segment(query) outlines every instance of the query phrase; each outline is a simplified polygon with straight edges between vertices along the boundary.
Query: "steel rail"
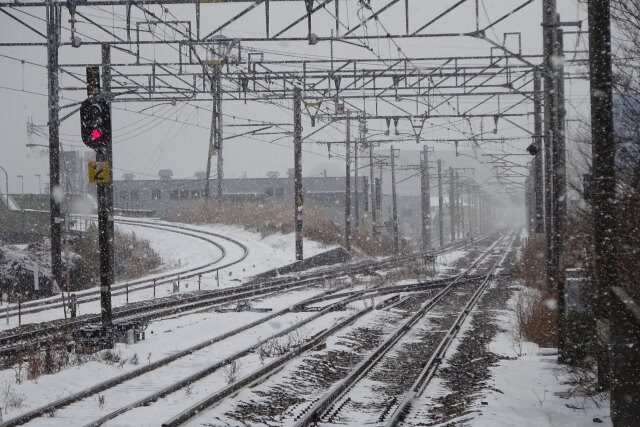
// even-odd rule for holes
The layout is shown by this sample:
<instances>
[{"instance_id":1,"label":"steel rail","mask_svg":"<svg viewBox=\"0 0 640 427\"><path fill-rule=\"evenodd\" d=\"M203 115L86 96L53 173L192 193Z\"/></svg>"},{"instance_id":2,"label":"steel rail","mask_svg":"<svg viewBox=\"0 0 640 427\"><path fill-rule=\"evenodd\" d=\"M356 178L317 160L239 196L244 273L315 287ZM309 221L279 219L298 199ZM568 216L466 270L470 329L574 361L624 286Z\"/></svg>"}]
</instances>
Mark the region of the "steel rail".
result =
<instances>
[{"instance_id":1,"label":"steel rail","mask_svg":"<svg viewBox=\"0 0 640 427\"><path fill-rule=\"evenodd\" d=\"M316 335L310 340L304 344L248 375L211 395L162 424L163 427L174 426L180 425L199 414L205 409L213 405L228 396L251 384L258 382L272 374L286 363L298 356L315 347L337 332L351 324L359 318L370 312L374 309L383 308L383 305L379 304L378 305L364 308L360 311L339 322L322 332ZM391 297L382 303L390 302L396 297Z\"/></svg>"},{"instance_id":2,"label":"steel rail","mask_svg":"<svg viewBox=\"0 0 640 427\"><path fill-rule=\"evenodd\" d=\"M320 280L326 280L338 278L346 274L356 274L373 270L389 268L417 259L425 257L434 257L441 253L466 245L467 241L460 241L449 245L436 251L426 254L412 254L408 256L393 257L377 262L367 261L336 271L335 266L329 271L321 271L299 276L278 278L274 280L211 292L205 296L197 295L178 300L160 301L149 305L120 310L115 313L119 322L126 320L142 320L147 321L173 314L206 307L217 304L235 302L252 298L258 295L273 293L288 289L307 286ZM99 321L99 315L94 315L66 324L66 329L58 325L52 325L47 327L3 337L0 337L0 342L5 348L0 349L0 357L9 357L30 346L50 341L69 332L72 328L94 323ZM477 241L485 240L489 235L481 236Z\"/></svg>"},{"instance_id":3,"label":"steel rail","mask_svg":"<svg viewBox=\"0 0 640 427\"><path fill-rule=\"evenodd\" d=\"M298 427L307 426L319 421L325 413L357 383L373 369L378 363L410 330L448 294L457 286L458 282L457 280L450 284L440 293L435 297L426 303L412 316L399 327L389 336L367 357L360 362L348 375L340 381L320 399L314 403L304 416L299 419L293 426ZM505 237L502 236L480 255L463 274L467 274L478 266L493 250Z\"/></svg>"},{"instance_id":4,"label":"steel rail","mask_svg":"<svg viewBox=\"0 0 640 427\"><path fill-rule=\"evenodd\" d=\"M221 251L222 255L213 261L196 267L159 275L155 275L151 278L145 278L121 282L111 287L118 291L111 294L116 296L126 294L128 288L128 292L134 292L169 283L178 278L186 279L218 270L243 261L248 255L248 248L240 242L220 234L201 230L186 228L171 224L152 224L145 222L132 221L117 219L116 221L123 224L131 224L149 228L159 229L200 239L208 242L215 246ZM226 257L226 250L221 245L205 237L179 230L185 230L219 238L230 242L240 247L243 252L242 257L234 261L218 266L214 266ZM20 311L22 315L39 312L62 307L62 303L58 301L58 297L50 297L44 300L37 300L21 304ZM99 300L100 291L91 289L77 293L79 303ZM9 309L9 316L16 316L19 309L15 304ZM45 307L41 308L28 310L32 307Z\"/></svg>"},{"instance_id":5,"label":"steel rail","mask_svg":"<svg viewBox=\"0 0 640 427\"><path fill-rule=\"evenodd\" d=\"M362 312L357 313L338 323L321 333L317 335L310 341L291 351L285 355L224 388L219 390L193 405L162 424L163 427L180 425L196 416L209 407L217 403L226 397L249 385L257 382L273 374L273 372L281 367L286 363L322 342L340 330L354 322L358 318L372 310L374 306L363 309ZM456 283L466 275L471 269L468 269L451 279L451 283ZM436 299L443 293L448 293L452 286L450 283L431 300ZM497 242L487 250L485 256L490 252ZM481 262L479 258L476 262Z\"/></svg>"},{"instance_id":6,"label":"steel rail","mask_svg":"<svg viewBox=\"0 0 640 427\"><path fill-rule=\"evenodd\" d=\"M138 377L221 341L225 339L260 325L288 313L295 312L301 308L320 301L341 298L341 300L324 307L317 313L247 348L188 377L161 390L118 409L88 424L88 426L97 426L123 413L136 407L146 405L199 379L213 372L217 369L256 350L259 346L268 341L277 338L303 326L320 317L351 302L377 295L392 293L404 292L411 288L408 284L391 288L374 288L351 292L338 294L343 289L337 289L325 292L321 295L312 297L279 311L225 333L202 342L145 366L110 379L93 386L20 415L9 420L0 426L14 426L19 425L54 411ZM421 291L432 290L445 286L445 282L453 279L443 279L429 282L412 284L414 288Z\"/></svg>"},{"instance_id":7,"label":"steel rail","mask_svg":"<svg viewBox=\"0 0 640 427\"><path fill-rule=\"evenodd\" d=\"M220 368L254 351L267 342L271 340L285 335L320 318L330 312L341 308L352 302L378 295L378 292L374 292L370 291L363 291L357 295L349 296L340 301L331 304L323 308L319 312L296 324L249 347L207 367L184 379L130 404L122 407L106 415L95 421L85 425L84 427L96 427L101 425L107 421L137 407L146 406L157 400L185 387L190 384L203 378ZM383 308L386 304L395 302L398 296L393 296L376 305L376 308ZM358 313L360 317L369 311L365 308ZM430 289L436 289L444 285L435 285Z\"/></svg>"},{"instance_id":8,"label":"steel rail","mask_svg":"<svg viewBox=\"0 0 640 427\"><path fill-rule=\"evenodd\" d=\"M460 330L462 325L469 315L490 283L495 277L495 270L501 266L509 253L515 239L516 234L514 233L500 260L494 265L463 310L449 329L415 381L407 393L394 412L389 418L386 424L387 427L397 426L401 421L403 417L409 409L414 399L422 394L434 376L447 351Z\"/></svg>"},{"instance_id":9,"label":"steel rail","mask_svg":"<svg viewBox=\"0 0 640 427\"><path fill-rule=\"evenodd\" d=\"M71 395L55 401L13 418L1 424L2 427L17 426L46 414L51 411L59 409L90 396L108 389L175 361L192 353L219 342L227 338L247 330L290 312L294 309L290 307L283 310L273 313L262 318L225 333L202 342L145 366L102 382L96 385ZM267 340L273 339L290 332L291 327L287 329L271 336ZM249 351L242 351L243 355L252 350L256 346L252 346ZM101 422L103 422L113 417L108 416ZM298 327L302 326L301 324L293 325Z\"/></svg>"}]
</instances>

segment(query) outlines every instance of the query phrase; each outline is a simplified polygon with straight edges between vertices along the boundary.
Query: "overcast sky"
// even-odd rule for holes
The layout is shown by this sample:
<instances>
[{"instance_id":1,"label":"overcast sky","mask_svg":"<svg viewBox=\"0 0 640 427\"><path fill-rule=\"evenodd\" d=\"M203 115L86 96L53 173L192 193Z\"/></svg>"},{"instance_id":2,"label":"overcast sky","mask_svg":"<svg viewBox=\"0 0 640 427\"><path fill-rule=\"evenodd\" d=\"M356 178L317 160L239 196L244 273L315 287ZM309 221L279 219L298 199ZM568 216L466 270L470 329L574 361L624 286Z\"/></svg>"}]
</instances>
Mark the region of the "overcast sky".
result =
<instances>
[{"instance_id":1,"label":"overcast sky","mask_svg":"<svg viewBox=\"0 0 640 427\"><path fill-rule=\"evenodd\" d=\"M148 103L115 104L113 116L115 177L131 170L140 178L155 177L159 169L172 169L175 177L191 177L196 171L205 170L210 118L210 103L180 103L154 106ZM29 150L25 147L28 142L47 145L47 110L46 49L42 47L2 47L0 51L0 130L0 164L9 174L10 193L20 192L19 174L24 175L25 192L37 192L37 174L43 175L43 185L49 168L46 149ZM268 170L278 170L283 176L292 165L291 137L286 135L266 135L259 137L237 137L225 143L225 177L264 176ZM405 39L398 42L401 48L387 41L369 43L370 50L341 43L334 43L334 57L339 58L397 58L404 53L408 56L489 55L488 43L467 37L454 38ZM541 1L534 2L488 31L487 36L501 43L505 32L521 31L523 54L536 54L541 52ZM223 106L226 137L243 132L246 128L234 128L233 124L246 124L248 119L292 123L290 102L275 106L226 102ZM243 48L265 49L269 59L330 57L329 43L324 42L314 46L299 42L244 43ZM341 148L334 146L331 160L326 145L305 144L304 174L321 173L324 168L334 175L344 170ZM470 1L426 32L432 33L467 32L475 29L475 1ZM235 4L202 4L202 34L206 34L250 3ZM228 37L251 37L264 35L264 10L261 6L223 32ZM78 9L93 20L124 36L125 8L102 7ZM366 29L367 34L401 33L404 28L404 2L399 2L381 16L379 24L369 23ZM410 26L414 28L430 20L455 2L451 0L411 1ZM271 2L272 32L303 15L304 2ZM569 82L567 86L568 114L572 117L588 114L588 95L586 82ZM0 18L0 41L42 41L41 37L2 14ZM78 50L68 46L60 49L60 64L99 63L99 46L81 46ZM480 26L505 14L522 2L511 0L480 0ZM427 123L423 136L427 138L458 138L466 125L457 119L448 123ZM84 149L79 139L79 119L77 113L62 123L61 135L64 150ZM574 0L563 0L559 6L564 21L584 20L586 5ZM326 36L334 25L331 6L313 17L313 32ZM354 1L341 1L341 22L351 28L363 15ZM12 13L44 32L43 9L12 9ZM167 6L166 19L193 19L195 8L190 6ZM109 36L86 22L79 22L78 29L85 39L109 40ZM176 53L160 46L145 48L143 55L149 59L168 60ZM484 153L506 150L521 152L531 141L512 142L503 147L482 147ZM321 140L344 140L344 124L340 124L322 134ZM85 92L62 90L61 106L83 99ZM516 127L501 123L498 136L523 135ZM385 132L384 120L367 123L372 134ZM33 134L30 141L26 129L30 119L46 137ZM286 34L306 36L306 20ZM395 145L406 150L420 150L423 146L411 141ZM114 62L133 62L132 56L114 52ZM80 82L62 77L62 88L81 87ZM452 144L431 144L437 150L453 150ZM372 0L372 8L377 11L387 0ZM314 130L305 116L304 136ZM372 112L376 103L370 99L363 107ZM496 111L498 105L488 102L484 111ZM69 14L63 9L63 26L68 27ZM507 41L509 48L517 49L516 38ZM71 33L63 29L62 39L67 42ZM483 124L488 129L494 127L491 119ZM353 123L352 134L357 134L357 123ZM162 10L157 6L152 11L162 15ZM580 51L585 49L584 43L576 45ZM72 110L62 109L61 117ZM139 11L134 20L144 18ZM84 74L84 68L76 68L77 72ZM568 36L566 40L575 41L575 37ZM379 149L388 152L388 145ZM564 46L572 51L576 46ZM0 177L4 192L4 177Z\"/></svg>"}]
</instances>

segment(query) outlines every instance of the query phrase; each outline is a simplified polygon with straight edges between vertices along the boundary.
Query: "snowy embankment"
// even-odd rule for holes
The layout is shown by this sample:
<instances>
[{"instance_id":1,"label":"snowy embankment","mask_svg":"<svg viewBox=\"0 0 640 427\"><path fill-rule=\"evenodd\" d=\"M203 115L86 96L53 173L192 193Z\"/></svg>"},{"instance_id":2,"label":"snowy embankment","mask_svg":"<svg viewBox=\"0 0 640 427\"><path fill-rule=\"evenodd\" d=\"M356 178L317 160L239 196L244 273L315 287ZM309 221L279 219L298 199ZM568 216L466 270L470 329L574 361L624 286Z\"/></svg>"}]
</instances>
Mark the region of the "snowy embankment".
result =
<instances>
[{"instance_id":1,"label":"snowy embankment","mask_svg":"<svg viewBox=\"0 0 640 427\"><path fill-rule=\"evenodd\" d=\"M544 349L531 342L523 341L513 332L517 329L514 308L516 298L511 298L509 305L510 309L497 316L496 320L502 332L498 333L487 349L503 358L490 370L492 378L487 384L490 388L476 407L482 415L475 418L471 424L476 427L515 426L539 426L580 427L596 423L608 426L612 425L609 413L609 401L606 394L588 395L576 381L579 375L566 366L558 363L557 349Z\"/></svg>"},{"instance_id":2,"label":"snowy embankment","mask_svg":"<svg viewBox=\"0 0 640 427\"><path fill-rule=\"evenodd\" d=\"M199 288L206 290L240 285L245 279L254 275L295 261L295 246L293 233L285 235L273 235L265 237L238 227L225 225L209 225L197 226L187 225L192 229L213 232L241 242L248 248L248 255L243 261L220 270L218 278L214 272L202 275ZM219 248L198 238L172 232L167 230L153 229L141 226L117 223L117 228L124 232L134 232L138 237L148 240L151 246L163 259L162 271L150 272L149 278L169 273L174 274L212 262L220 258L221 252ZM63 310L59 308L22 316L22 324L40 322L64 318ZM226 251L225 258L219 261L223 264L242 258L243 252L239 246L223 239L207 236L222 246ZM304 240L305 256L311 256L333 248L313 241ZM152 288L130 293L128 297L129 303L137 302L154 298L154 292ZM78 315L100 313L100 301L92 301L79 304ZM178 292L190 292L198 289L198 278L194 277L187 280L181 280ZM174 294L173 284L157 285L156 297L162 297ZM116 307L127 304L127 295L113 295L111 306ZM11 317L8 325L4 321L0 323L0 329L10 329L17 326L18 318ZM148 220L148 224L172 225L171 222Z\"/></svg>"},{"instance_id":3,"label":"snowy embankment","mask_svg":"<svg viewBox=\"0 0 640 427\"><path fill-rule=\"evenodd\" d=\"M458 336L447 352L436 376L423 393L414 403L412 412L407 416L406 425L423 425L427 422L431 425L443 425L462 424L475 427L520 426L540 427L544 426L575 427L597 424L612 426L607 393L593 394L580 384L588 374L584 371L575 370L559 363L556 349L539 348L536 344L526 341L518 331L516 313L517 295L522 289L507 278L503 284L492 284L480 305L462 327Z\"/></svg>"}]
</instances>

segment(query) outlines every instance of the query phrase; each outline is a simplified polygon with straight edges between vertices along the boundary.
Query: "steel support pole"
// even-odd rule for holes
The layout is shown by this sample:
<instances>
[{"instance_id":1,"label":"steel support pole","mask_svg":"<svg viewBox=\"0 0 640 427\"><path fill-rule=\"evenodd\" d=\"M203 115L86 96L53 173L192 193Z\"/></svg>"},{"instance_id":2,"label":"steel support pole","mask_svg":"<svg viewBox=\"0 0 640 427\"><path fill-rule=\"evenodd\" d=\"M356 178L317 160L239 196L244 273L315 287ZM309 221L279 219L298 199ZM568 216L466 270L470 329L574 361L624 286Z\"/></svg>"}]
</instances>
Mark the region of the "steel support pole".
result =
<instances>
[{"instance_id":1,"label":"steel support pole","mask_svg":"<svg viewBox=\"0 0 640 427\"><path fill-rule=\"evenodd\" d=\"M479 188L478 186L474 186L473 197L473 212L474 224L473 235L476 236L480 234L479 231L479 213L478 206L479 192Z\"/></svg>"},{"instance_id":2,"label":"steel support pole","mask_svg":"<svg viewBox=\"0 0 640 427\"><path fill-rule=\"evenodd\" d=\"M9 202L9 191L8 178L8 174L4 168L0 166L0 170L4 172L5 176L5 196L7 211L11 210L10 209Z\"/></svg>"},{"instance_id":3,"label":"steel support pole","mask_svg":"<svg viewBox=\"0 0 640 427\"><path fill-rule=\"evenodd\" d=\"M438 211L439 239L440 247L444 247L444 233L443 222L444 209L443 202L444 204L443 190L442 167L442 160L438 159L437 163L438 177L438 198L439 200Z\"/></svg>"},{"instance_id":4,"label":"steel support pole","mask_svg":"<svg viewBox=\"0 0 640 427\"><path fill-rule=\"evenodd\" d=\"M372 236L376 237L377 233L377 204L378 206L376 195L375 174L373 160L373 144L369 144L369 171L370 175L371 197L371 207L372 229Z\"/></svg>"},{"instance_id":5,"label":"steel support pole","mask_svg":"<svg viewBox=\"0 0 640 427\"><path fill-rule=\"evenodd\" d=\"M596 306L596 314L601 325L606 325L607 320L621 314L611 311L611 289L618 285L618 272L616 266L617 249L616 240L616 200L615 147L613 117L613 80L611 47L610 2L606 0L590 0L588 5L590 53L590 79L592 134L592 167L593 189L592 199L593 205L594 228L595 282L599 295L599 300ZM624 379L618 374L623 367L612 364L607 367L604 360L598 360L598 379L601 386L611 385L611 415L615 425L623 425L624 409L626 405L637 405L637 402L625 402L622 394ZM610 360L617 360L617 354L610 354Z\"/></svg>"},{"instance_id":6,"label":"steel support pole","mask_svg":"<svg viewBox=\"0 0 640 427\"><path fill-rule=\"evenodd\" d=\"M294 180L295 202L295 236L296 260L303 260L303 198L302 175L302 132L301 113L302 93L300 88L294 87Z\"/></svg>"},{"instance_id":7,"label":"steel support pole","mask_svg":"<svg viewBox=\"0 0 640 427\"><path fill-rule=\"evenodd\" d=\"M555 189L553 149L557 133L557 127L555 110L557 99L555 95L556 89L555 68L553 58L555 50L557 33L554 25L556 21L556 0L543 0L543 61L545 73L544 84L544 97L545 171L545 213L547 245L546 259L547 263L547 288L555 290L557 285L557 267L554 262L557 258L556 253L556 219L554 215L554 199Z\"/></svg>"},{"instance_id":8,"label":"steel support pole","mask_svg":"<svg viewBox=\"0 0 640 427\"><path fill-rule=\"evenodd\" d=\"M454 174L453 167L450 167L449 199L450 221L451 226L450 233L451 242L454 242L456 239L456 227L457 221L456 223L455 204L456 204L455 199L455 178Z\"/></svg>"},{"instance_id":9,"label":"steel support pole","mask_svg":"<svg viewBox=\"0 0 640 427\"><path fill-rule=\"evenodd\" d=\"M544 233L544 164L543 166L544 155L543 122L542 110L544 98L540 73L537 69L534 73L534 130L535 134L534 139L535 145L541 150L534 156L534 171L533 175L535 195L535 208L534 229L535 233Z\"/></svg>"},{"instance_id":10,"label":"steel support pole","mask_svg":"<svg viewBox=\"0 0 640 427\"><path fill-rule=\"evenodd\" d=\"M217 129L216 125L217 119L217 103L215 85L215 80L212 78L211 83L212 107L211 124L206 168L204 193L205 203L208 205L210 197L210 181L212 157L215 151L215 142L217 138Z\"/></svg>"},{"instance_id":11,"label":"steel support pole","mask_svg":"<svg viewBox=\"0 0 640 427\"><path fill-rule=\"evenodd\" d=\"M467 202L467 206L468 236L471 237L473 233L472 231L473 225L472 199L472 188L468 185L466 186Z\"/></svg>"},{"instance_id":12,"label":"steel support pole","mask_svg":"<svg viewBox=\"0 0 640 427\"><path fill-rule=\"evenodd\" d=\"M351 145L350 140L351 136L350 129L350 116L347 114L346 129L346 144L345 167L345 205L344 209L345 217L345 246L347 250L351 251L351 175Z\"/></svg>"},{"instance_id":13,"label":"steel support pole","mask_svg":"<svg viewBox=\"0 0 640 427\"><path fill-rule=\"evenodd\" d=\"M457 189L455 197L456 203L456 212L458 223L458 238L464 239L464 212L462 186L458 172L456 172L456 187Z\"/></svg>"},{"instance_id":14,"label":"steel support pole","mask_svg":"<svg viewBox=\"0 0 640 427\"><path fill-rule=\"evenodd\" d=\"M379 212L379 221L382 226L386 227L383 216L383 197L384 199L383 190L383 177L384 167L382 163L379 166L377 182L376 187L376 195L377 205ZM388 228L387 231L388 233Z\"/></svg>"},{"instance_id":15,"label":"steel support pole","mask_svg":"<svg viewBox=\"0 0 640 427\"><path fill-rule=\"evenodd\" d=\"M553 212L555 227L553 236L554 256L552 260L553 266L555 287L557 291L557 308L560 317L559 321L558 346L561 360L564 359L565 347L565 328L566 324L564 316L565 312L565 268L563 264L563 252L567 212L566 181L566 155L564 131L565 125L564 86L564 69L560 58L564 58L563 41L563 29L557 28L554 47L554 76L555 80L554 103L555 126L553 148L553 175L554 179L553 192ZM556 18L556 22L560 22L560 18Z\"/></svg>"},{"instance_id":16,"label":"steel support pole","mask_svg":"<svg viewBox=\"0 0 640 427\"><path fill-rule=\"evenodd\" d=\"M217 145L216 149L217 153L217 199L218 203L222 203L222 189L224 174L223 149L223 126L222 103L223 90L221 80L222 69L221 66L217 66L215 75L216 81L216 102L217 106L216 111L217 118L216 122L217 128Z\"/></svg>"},{"instance_id":17,"label":"steel support pole","mask_svg":"<svg viewBox=\"0 0 640 427\"><path fill-rule=\"evenodd\" d=\"M422 251L426 253L431 247L431 224L430 187L428 163L428 150L427 146L424 146L421 161L421 212L422 234Z\"/></svg>"},{"instance_id":18,"label":"steel support pole","mask_svg":"<svg viewBox=\"0 0 640 427\"><path fill-rule=\"evenodd\" d=\"M110 328L112 324L111 287L114 281L114 233L113 210L113 162L112 147L113 141L109 141L106 147L96 153L96 160L109 162L109 182L97 183L98 209L98 220L100 255L100 280L101 302L101 320L104 328ZM111 109L111 63L110 46L105 44L102 48L102 91L105 95Z\"/></svg>"},{"instance_id":19,"label":"steel support pole","mask_svg":"<svg viewBox=\"0 0 640 427\"><path fill-rule=\"evenodd\" d=\"M61 24L61 4L54 2L49 2L46 9L47 33L47 64L48 86L48 117L49 139L49 159L50 179L49 183L50 201L50 220L51 260L52 276L57 285L62 286L63 273L62 268L62 227L61 202L63 193L60 184L60 169L59 110L59 51Z\"/></svg>"},{"instance_id":20,"label":"steel support pole","mask_svg":"<svg viewBox=\"0 0 640 427\"><path fill-rule=\"evenodd\" d=\"M358 162L358 151L359 141L363 134L361 129L359 137L354 140L354 194L355 201L354 205L355 209L355 214L354 227L359 229L360 217L359 191L358 188L358 177L359 173Z\"/></svg>"},{"instance_id":21,"label":"steel support pole","mask_svg":"<svg viewBox=\"0 0 640 427\"><path fill-rule=\"evenodd\" d=\"M400 251L399 244L398 214L397 207L397 194L396 185L395 162L395 151L392 145L391 150L391 170L392 192L392 218L393 238L393 242L394 254L398 255Z\"/></svg>"}]
</instances>

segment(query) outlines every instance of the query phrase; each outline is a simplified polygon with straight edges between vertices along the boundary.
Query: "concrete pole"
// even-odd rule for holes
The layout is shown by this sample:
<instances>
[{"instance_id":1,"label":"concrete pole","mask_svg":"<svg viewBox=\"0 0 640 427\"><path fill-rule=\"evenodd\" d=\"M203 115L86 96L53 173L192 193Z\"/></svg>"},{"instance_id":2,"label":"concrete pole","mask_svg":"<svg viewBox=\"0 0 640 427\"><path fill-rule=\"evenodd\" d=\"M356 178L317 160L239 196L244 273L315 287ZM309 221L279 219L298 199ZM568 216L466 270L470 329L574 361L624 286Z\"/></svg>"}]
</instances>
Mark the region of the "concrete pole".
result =
<instances>
[{"instance_id":1,"label":"concrete pole","mask_svg":"<svg viewBox=\"0 0 640 427\"><path fill-rule=\"evenodd\" d=\"M351 176L351 149L350 140L351 136L350 131L350 117L347 111L346 132L346 144L345 167L345 244L347 250L351 251Z\"/></svg>"},{"instance_id":2,"label":"concrete pole","mask_svg":"<svg viewBox=\"0 0 640 427\"><path fill-rule=\"evenodd\" d=\"M222 103L222 95L223 97L221 78L222 70L221 66L217 66L215 75L216 81L216 92L217 94L216 99L217 107L216 112L217 118L216 122L217 138L217 145L216 149L217 153L217 199L218 203L222 203L222 189L224 174L223 149L223 126Z\"/></svg>"},{"instance_id":3,"label":"concrete pole","mask_svg":"<svg viewBox=\"0 0 640 427\"><path fill-rule=\"evenodd\" d=\"M301 112L302 93L300 88L294 87L294 186L295 198L294 202L295 228L295 238L296 260L303 260L303 199L302 176L302 135Z\"/></svg>"},{"instance_id":4,"label":"concrete pole","mask_svg":"<svg viewBox=\"0 0 640 427\"><path fill-rule=\"evenodd\" d=\"M393 238L393 242L394 252L397 256L400 252L399 243L398 215L397 206L397 193L396 186L395 163L395 151L392 145L391 150L391 169L392 191L392 216Z\"/></svg>"},{"instance_id":5,"label":"concrete pole","mask_svg":"<svg viewBox=\"0 0 640 427\"><path fill-rule=\"evenodd\" d=\"M616 195L615 148L613 118L613 79L611 46L610 5L608 0L590 0L588 7L589 17L590 75L592 138L593 218L595 266L595 282L599 295L599 303L595 305L599 324L604 325L623 315L611 309L611 291L618 283L616 232ZM601 358L598 362L598 381L603 388L611 384L611 414L615 425L632 425L633 421L624 420L624 414L633 405L637 408L638 402L630 398L636 393L624 388L629 386L632 379L616 374L624 367L609 363ZM612 361L620 361L615 347L609 356ZM610 336L625 333L610 328Z\"/></svg>"},{"instance_id":6,"label":"concrete pole","mask_svg":"<svg viewBox=\"0 0 640 427\"><path fill-rule=\"evenodd\" d=\"M360 213L359 195L358 184L358 177L359 173L358 168L358 146L359 141L362 136L362 132L359 137L354 140L354 192L355 201L354 205L355 209L355 214L354 227L359 229Z\"/></svg>"},{"instance_id":7,"label":"concrete pole","mask_svg":"<svg viewBox=\"0 0 640 427\"><path fill-rule=\"evenodd\" d=\"M63 279L62 262L62 230L61 203L60 170L59 111L59 47L60 43L59 36L61 21L61 3L49 2L46 8L47 40L47 64L48 86L48 118L49 140L49 167L50 219L51 259L52 277L60 287Z\"/></svg>"},{"instance_id":8,"label":"concrete pole","mask_svg":"<svg viewBox=\"0 0 640 427\"><path fill-rule=\"evenodd\" d=\"M543 169L544 155L543 118L542 114L543 100L544 96L542 90L540 72L536 70L534 73L534 133L535 131L534 141L540 152L534 156L534 171L533 175L535 195L534 200L535 206L534 229L535 233L543 233L545 224L544 217L544 173Z\"/></svg>"},{"instance_id":9,"label":"concrete pole","mask_svg":"<svg viewBox=\"0 0 640 427\"><path fill-rule=\"evenodd\" d=\"M113 209L113 169L112 140L106 147L96 153L96 160L109 162L110 166L109 171L110 176L108 182L97 183L98 209L98 220L100 255L101 315L102 324L104 328L110 328L112 323L111 287L114 282L114 232ZM102 92L106 97L111 109L111 58L109 45L102 44Z\"/></svg>"},{"instance_id":10,"label":"concrete pole","mask_svg":"<svg viewBox=\"0 0 640 427\"><path fill-rule=\"evenodd\" d=\"M431 216L430 211L431 207L430 202L430 186L428 162L428 147L424 145L421 161L421 210L422 238L422 251L427 252L431 247Z\"/></svg>"},{"instance_id":11,"label":"concrete pole","mask_svg":"<svg viewBox=\"0 0 640 427\"><path fill-rule=\"evenodd\" d=\"M372 226L372 236L376 237L377 233L377 206L376 195L375 174L373 160L373 144L369 144L369 170L370 176L371 198L371 204Z\"/></svg>"},{"instance_id":12,"label":"concrete pole","mask_svg":"<svg viewBox=\"0 0 640 427\"><path fill-rule=\"evenodd\" d=\"M452 243L456 240L456 225L455 202L455 178L454 174L453 167L450 167L449 199L450 221L451 228L450 231L450 237Z\"/></svg>"},{"instance_id":13,"label":"concrete pole","mask_svg":"<svg viewBox=\"0 0 640 427\"><path fill-rule=\"evenodd\" d=\"M438 167L438 196L439 202L438 211L439 233L439 239L440 247L444 247L444 231L443 227L444 203L443 190L442 167L442 160L438 159L437 163Z\"/></svg>"}]
</instances>

